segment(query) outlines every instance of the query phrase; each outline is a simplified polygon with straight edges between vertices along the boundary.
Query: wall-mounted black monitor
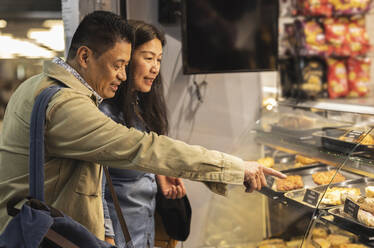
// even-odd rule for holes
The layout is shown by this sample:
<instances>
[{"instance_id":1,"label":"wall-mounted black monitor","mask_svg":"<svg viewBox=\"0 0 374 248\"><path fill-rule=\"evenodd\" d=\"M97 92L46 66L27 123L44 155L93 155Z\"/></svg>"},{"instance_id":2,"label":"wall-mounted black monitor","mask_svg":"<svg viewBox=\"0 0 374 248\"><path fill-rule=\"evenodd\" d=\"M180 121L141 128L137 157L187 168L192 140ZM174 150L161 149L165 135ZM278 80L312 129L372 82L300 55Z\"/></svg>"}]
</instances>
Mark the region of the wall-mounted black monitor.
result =
<instances>
[{"instance_id":1,"label":"wall-mounted black monitor","mask_svg":"<svg viewBox=\"0 0 374 248\"><path fill-rule=\"evenodd\" d=\"M183 70L185 74L225 73L230 72L267 71L277 69L278 40L278 0L182 0L182 42Z\"/></svg>"}]
</instances>

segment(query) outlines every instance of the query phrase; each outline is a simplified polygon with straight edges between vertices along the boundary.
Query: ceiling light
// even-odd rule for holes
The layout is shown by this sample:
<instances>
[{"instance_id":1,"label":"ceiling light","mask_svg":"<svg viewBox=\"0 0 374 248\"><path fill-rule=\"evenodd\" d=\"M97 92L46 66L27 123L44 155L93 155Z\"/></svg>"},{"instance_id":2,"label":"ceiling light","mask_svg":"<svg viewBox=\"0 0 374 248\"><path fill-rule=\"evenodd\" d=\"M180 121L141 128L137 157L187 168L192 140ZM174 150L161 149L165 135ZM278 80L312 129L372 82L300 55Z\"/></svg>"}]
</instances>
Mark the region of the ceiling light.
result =
<instances>
[{"instance_id":1,"label":"ceiling light","mask_svg":"<svg viewBox=\"0 0 374 248\"><path fill-rule=\"evenodd\" d=\"M57 55L54 52L47 49L39 46L27 40L18 39L14 38L11 34L0 34L0 43L3 46L0 46L0 59L9 59L22 56L22 57L35 58L51 58Z\"/></svg>"},{"instance_id":2,"label":"ceiling light","mask_svg":"<svg viewBox=\"0 0 374 248\"><path fill-rule=\"evenodd\" d=\"M3 19L0 19L0 28L5 28L7 25L7 21Z\"/></svg>"},{"instance_id":3,"label":"ceiling light","mask_svg":"<svg viewBox=\"0 0 374 248\"><path fill-rule=\"evenodd\" d=\"M64 41L64 34L62 22L59 23L61 24L56 25L52 25L49 30L43 29L30 29L27 34L27 37L34 40L38 43L43 45L53 50L58 51L64 51L65 46Z\"/></svg>"}]
</instances>

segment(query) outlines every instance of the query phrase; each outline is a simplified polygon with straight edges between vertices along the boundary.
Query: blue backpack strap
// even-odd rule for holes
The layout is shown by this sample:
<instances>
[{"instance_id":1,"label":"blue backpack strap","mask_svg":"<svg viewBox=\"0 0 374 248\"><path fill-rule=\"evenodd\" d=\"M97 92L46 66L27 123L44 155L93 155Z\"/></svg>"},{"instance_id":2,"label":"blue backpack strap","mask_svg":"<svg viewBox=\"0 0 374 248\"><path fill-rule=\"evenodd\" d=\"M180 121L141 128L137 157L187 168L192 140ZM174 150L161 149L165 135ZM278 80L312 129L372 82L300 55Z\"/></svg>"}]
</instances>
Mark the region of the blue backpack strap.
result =
<instances>
[{"instance_id":1,"label":"blue backpack strap","mask_svg":"<svg viewBox=\"0 0 374 248\"><path fill-rule=\"evenodd\" d=\"M50 86L42 91L37 97L34 104L31 116L30 129L30 143L29 166L29 193L31 197L39 200L44 202L44 129L46 112L47 106L52 96L60 90L62 86Z\"/></svg>"}]
</instances>

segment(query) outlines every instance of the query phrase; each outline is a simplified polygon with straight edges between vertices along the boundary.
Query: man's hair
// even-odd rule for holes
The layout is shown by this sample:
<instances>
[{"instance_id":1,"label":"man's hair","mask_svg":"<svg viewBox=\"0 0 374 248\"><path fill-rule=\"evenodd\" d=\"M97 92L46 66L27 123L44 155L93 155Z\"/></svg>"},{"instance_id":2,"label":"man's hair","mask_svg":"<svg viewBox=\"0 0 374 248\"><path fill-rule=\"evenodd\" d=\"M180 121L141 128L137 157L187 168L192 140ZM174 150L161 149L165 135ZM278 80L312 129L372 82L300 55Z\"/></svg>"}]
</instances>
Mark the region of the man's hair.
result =
<instances>
[{"instance_id":1,"label":"man's hair","mask_svg":"<svg viewBox=\"0 0 374 248\"><path fill-rule=\"evenodd\" d=\"M133 38L133 33L127 22L123 20L120 16L108 11L95 11L87 15L86 15L79 25L73 36L69 50L68 55L68 60L75 58L78 48L82 46L86 46L92 50L93 50L95 57L98 57L108 50L114 47L115 43L119 41L126 41L132 44Z\"/></svg>"}]
</instances>

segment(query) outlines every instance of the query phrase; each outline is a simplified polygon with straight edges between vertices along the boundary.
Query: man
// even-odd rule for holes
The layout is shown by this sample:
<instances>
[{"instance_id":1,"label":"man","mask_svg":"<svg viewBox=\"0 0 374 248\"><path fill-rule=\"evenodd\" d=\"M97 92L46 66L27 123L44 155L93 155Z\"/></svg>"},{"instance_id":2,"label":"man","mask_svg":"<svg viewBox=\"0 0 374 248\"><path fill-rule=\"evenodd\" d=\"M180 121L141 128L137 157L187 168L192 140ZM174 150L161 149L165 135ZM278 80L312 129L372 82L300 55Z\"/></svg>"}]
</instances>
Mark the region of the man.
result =
<instances>
[{"instance_id":1,"label":"man","mask_svg":"<svg viewBox=\"0 0 374 248\"><path fill-rule=\"evenodd\" d=\"M222 194L226 192L226 183L236 184L249 183L252 191L266 184L264 173L284 177L281 173L265 168L254 162L244 162L239 158L198 146L193 146L153 133L145 133L117 124L100 112L97 107L103 98L112 98L121 82L127 79L125 69L130 59L132 35L126 23L113 13L102 11L96 11L86 16L80 24L74 35L66 63L58 58L44 63L43 72L25 81L15 92L9 102L4 119L2 134L0 141L0 229L4 228L9 220L6 211L6 203L15 195L28 195L28 174L29 130L30 116L35 97L46 87L56 84L64 86L50 101L46 114L45 147L45 201L62 211L85 226L99 238L104 239L104 229L101 196L101 183L102 171L100 164L115 168L132 169L205 182L212 191Z\"/></svg>"}]
</instances>

